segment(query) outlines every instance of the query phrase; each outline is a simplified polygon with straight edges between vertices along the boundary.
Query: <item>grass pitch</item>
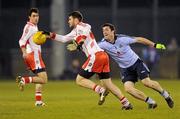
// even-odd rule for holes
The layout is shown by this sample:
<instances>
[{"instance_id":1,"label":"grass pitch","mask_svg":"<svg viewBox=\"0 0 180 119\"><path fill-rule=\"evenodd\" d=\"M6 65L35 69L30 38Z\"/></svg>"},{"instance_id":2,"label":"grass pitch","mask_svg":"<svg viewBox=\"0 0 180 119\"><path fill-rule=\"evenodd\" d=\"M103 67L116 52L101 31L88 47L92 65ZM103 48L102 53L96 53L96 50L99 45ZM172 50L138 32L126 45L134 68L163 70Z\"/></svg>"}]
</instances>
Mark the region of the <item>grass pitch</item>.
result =
<instances>
[{"instance_id":1,"label":"grass pitch","mask_svg":"<svg viewBox=\"0 0 180 119\"><path fill-rule=\"evenodd\" d=\"M121 105L117 99L111 94L106 98L106 102L101 106L97 105L98 100L99 96L90 90L77 86L74 81L62 81L48 82L44 87L43 98L47 105L46 107L34 107L34 85L26 85L24 92L20 92L17 87L16 83L9 81L0 81L0 119L180 119L180 80L159 80L160 84L166 89L170 92L175 102L175 106L172 110L168 107L164 99L157 93L150 89L144 87L141 83L137 83L136 85L138 89L142 90L149 96L156 100L158 104L157 108L153 110L148 110L147 105L143 102L137 100L126 93L125 94L126 96L133 105L134 109L129 111L121 110ZM121 82L118 80L113 80L114 83L124 91Z\"/></svg>"}]
</instances>

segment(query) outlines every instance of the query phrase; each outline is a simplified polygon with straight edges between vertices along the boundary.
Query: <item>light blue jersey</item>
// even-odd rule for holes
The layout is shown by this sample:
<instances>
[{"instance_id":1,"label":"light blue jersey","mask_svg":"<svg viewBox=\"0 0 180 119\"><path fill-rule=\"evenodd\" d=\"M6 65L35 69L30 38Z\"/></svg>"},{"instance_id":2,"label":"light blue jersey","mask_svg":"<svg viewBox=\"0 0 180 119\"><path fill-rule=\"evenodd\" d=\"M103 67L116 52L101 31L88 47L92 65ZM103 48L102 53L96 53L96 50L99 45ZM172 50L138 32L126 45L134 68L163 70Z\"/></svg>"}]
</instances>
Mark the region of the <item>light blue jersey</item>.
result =
<instances>
[{"instance_id":1,"label":"light blue jersey","mask_svg":"<svg viewBox=\"0 0 180 119\"><path fill-rule=\"evenodd\" d=\"M107 41L103 38L101 42L98 43L98 44L100 47L101 48L111 56L118 64L121 68L127 68L131 66L136 62L139 57L131 48L129 45L136 42L136 41L133 37L125 36L127 35L117 34L116 37L118 38L116 38L114 43L111 43Z\"/></svg>"}]
</instances>

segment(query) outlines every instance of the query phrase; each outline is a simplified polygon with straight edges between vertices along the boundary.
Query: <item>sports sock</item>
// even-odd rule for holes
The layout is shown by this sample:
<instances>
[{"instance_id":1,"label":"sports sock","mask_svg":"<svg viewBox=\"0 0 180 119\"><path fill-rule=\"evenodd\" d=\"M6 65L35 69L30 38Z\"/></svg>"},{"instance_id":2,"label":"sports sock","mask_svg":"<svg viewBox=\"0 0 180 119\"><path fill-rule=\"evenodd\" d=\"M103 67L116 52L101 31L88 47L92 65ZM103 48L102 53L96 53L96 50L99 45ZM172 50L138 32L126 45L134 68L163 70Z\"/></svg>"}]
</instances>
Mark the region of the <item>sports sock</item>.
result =
<instances>
[{"instance_id":1,"label":"sports sock","mask_svg":"<svg viewBox=\"0 0 180 119\"><path fill-rule=\"evenodd\" d=\"M147 97L145 101L146 103L151 104L155 104L156 103L152 98L148 97Z\"/></svg>"},{"instance_id":2,"label":"sports sock","mask_svg":"<svg viewBox=\"0 0 180 119\"><path fill-rule=\"evenodd\" d=\"M35 95L36 102L41 102L42 100L42 93L40 92L36 92Z\"/></svg>"},{"instance_id":3,"label":"sports sock","mask_svg":"<svg viewBox=\"0 0 180 119\"><path fill-rule=\"evenodd\" d=\"M165 99L169 97L169 93L166 91L164 89L162 93L160 93Z\"/></svg>"},{"instance_id":4,"label":"sports sock","mask_svg":"<svg viewBox=\"0 0 180 119\"><path fill-rule=\"evenodd\" d=\"M124 97L120 99L121 104L126 107L130 104L130 103L126 97Z\"/></svg>"},{"instance_id":5,"label":"sports sock","mask_svg":"<svg viewBox=\"0 0 180 119\"><path fill-rule=\"evenodd\" d=\"M25 84L32 83L33 77L29 77L26 76L22 77L22 81L23 80Z\"/></svg>"},{"instance_id":6,"label":"sports sock","mask_svg":"<svg viewBox=\"0 0 180 119\"><path fill-rule=\"evenodd\" d=\"M104 88L99 85L95 85L93 89L95 92L99 94L104 92L105 90L105 88Z\"/></svg>"}]
</instances>

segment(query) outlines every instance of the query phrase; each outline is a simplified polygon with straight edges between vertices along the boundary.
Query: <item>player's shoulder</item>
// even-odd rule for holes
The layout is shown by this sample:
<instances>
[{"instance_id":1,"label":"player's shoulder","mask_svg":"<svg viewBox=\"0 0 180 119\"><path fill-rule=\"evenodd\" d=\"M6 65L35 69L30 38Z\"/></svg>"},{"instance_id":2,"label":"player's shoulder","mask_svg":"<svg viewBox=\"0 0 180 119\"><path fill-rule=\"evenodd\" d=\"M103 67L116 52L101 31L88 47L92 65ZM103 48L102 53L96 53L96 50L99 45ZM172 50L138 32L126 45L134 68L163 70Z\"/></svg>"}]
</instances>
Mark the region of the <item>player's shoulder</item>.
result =
<instances>
[{"instance_id":1,"label":"player's shoulder","mask_svg":"<svg viewBox=\"0 0 180 119\"><path fill-rule=\"evenodd\" d=\"M29 22L28 21L24 27L25 32L32 31L36 31L37 27L37 26Z\"/></svg>"},{"instance_id":2,"label":"player's shoulder","mask_svg":"<svg viewBox=\"0 0 180 119\"><path fill-rule=\"evenodd\" d=\"M103 38L97 43L100 44L106 44L108 42Z\"/></svg>"},{"instance_id":3,"label":"player's shoulder","mask_svg":"<svg viewBox=\"0 0 180 119\"><path fill-rule=\"evenodd\" d=\"M27 22L24 27L24 29L31 29L35 28L35 25L29 22Z\"/></svg>"},{"instance_id":4,"label":"player's shoulder","mask_svg":"<svg viewBox=\"0 0 180 119\"><path fill-rule=\"evenodd\" d=\"M127 35L123 34L116 34L117 40L132 39L135 37Z\"/></svg>"},{"instance_id":5,"label":"player's shoulder","mask_svg":"<svg viewBox=\"0 0 180 119\"><path fill-rule=\"evenodd\" d=\"M103 49L104 49L104 50L108 48L108 44L104 38L103 38L98 42L98 46Z\"/></svg>"},{"instance_id":6,"label":"player's shoulder","mask_svg":"<svg viewBox=\"0 0 180 119\"><path fill-rule=\"evenodd\" d=\"M124 34L116 34L116 37L119 38L124 38L127 37L125 38L129 37L128 38L132 37Z\"/></svg>"},{"instance_id":7,"label":"player's shoulder","mask_svg":"<svg viewBox=\"0 0 180 119\"><path fill-rule=\"evenodd\" d=\"M25 26L32 27L36 27L36 25L32 24L34 23L28 22L27 22Z\"/></svg>"},{"instance_id":8,"label":"player's shoulder","mask_svg":"<svg viewBox=\"0 0 180 119\"><path fill-rule=\"evenodd\" d=\"M77 26L79 28L87 28L91 29L91 25L90 25L87 23L80 22Z\"/></svg>"}]
</instances>

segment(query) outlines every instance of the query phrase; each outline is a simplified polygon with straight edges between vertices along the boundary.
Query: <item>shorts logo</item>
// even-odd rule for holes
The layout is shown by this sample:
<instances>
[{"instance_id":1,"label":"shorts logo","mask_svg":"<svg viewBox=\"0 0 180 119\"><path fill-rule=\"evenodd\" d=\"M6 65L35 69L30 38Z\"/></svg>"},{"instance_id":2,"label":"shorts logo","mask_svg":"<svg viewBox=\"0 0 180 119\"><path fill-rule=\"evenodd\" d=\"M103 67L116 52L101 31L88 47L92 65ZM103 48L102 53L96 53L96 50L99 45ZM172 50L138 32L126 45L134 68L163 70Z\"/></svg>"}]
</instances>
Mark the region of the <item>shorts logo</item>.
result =
<instances>
[{"instance_id":1,"label":"shorts logo","mask_svg":"<svg viewBox=\"0 0 180 119\"><path fill-rule=\"evenodd\" d=\"M78 35L84 34L83 33L83 31L82 30L78 30Z\"/></svg>"},{"instance_id":2,"label":"shorts logo","mask_svg":"<svg viewBox=\"0 0 180 119\"><path fill-rule=\"evenodd\" d=\"M141 73L145 73L145 71L141 71Z\"/></svg>"},{"instance_id":3,"label":"shorts logo","mask_svg":"<svg viewBox=\"0 0 180 119\"><path fill-rule=\"evenodd\" d=\"M92 65L92 63L89 63L88 66L91 67Z\"/></svg>"},{"instance_id":4,"label":"shorts logo","mask_svg":"<svg viewBox=\"0 0 180 119\"><path fill-rule=\"evenodd\" d=\"M124 79L126 77L122 76L121 79Z\"/></svg>"},{"instance_id":5,"label":"shorts logo","mask_svg":"<svg viewBox=\"0 0 180 119\"><path fill-rule=\"evenodd\" d=\"M36 64L39 64L39 62L40 61L36 60Z\"/></svg>"}]
</instances>

